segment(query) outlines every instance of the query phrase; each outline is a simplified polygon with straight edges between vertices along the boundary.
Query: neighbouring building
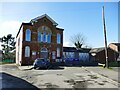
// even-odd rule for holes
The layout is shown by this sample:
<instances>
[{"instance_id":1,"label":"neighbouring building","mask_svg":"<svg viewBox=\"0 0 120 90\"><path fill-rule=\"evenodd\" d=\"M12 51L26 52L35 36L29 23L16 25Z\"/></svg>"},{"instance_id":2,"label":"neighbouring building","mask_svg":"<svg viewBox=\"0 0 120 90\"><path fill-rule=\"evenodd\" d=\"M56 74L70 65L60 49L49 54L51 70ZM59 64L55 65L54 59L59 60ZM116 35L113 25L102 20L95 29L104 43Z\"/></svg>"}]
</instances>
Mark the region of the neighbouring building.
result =
<instances>
[{"instance_id":1,"label":"neighbouring building","mask_svg":"<svg viewBox=\"0 0 120 90\"><path fill-rule=\"evenodd\" d=\"M90 60L89 51L92 49L83 48L77 49L74 47L63 47L63 57L65 61L85 61L83 62L88 61Z\"/></svg>"},{"instance_id":2,"label":"neighbouring building","mask_svg":"<svg viewBox=\"0 0 120 90\"><path fill-rule=\"evenodd\" d=\"M89 48L83 48L77 49L74 47L63 47L63 59L65 63L65 65L70 65L85 66L97 66L98 64L98 62L92 60L91 58L91 54L89 53L91 49Z\"/></svg>"},{"instance_id":3,"label":"neighbouring building","mask_svg":"<svg viewBox=\"0 0 120 90\"><path fill-rule=\"evenodd\" d=\"M56 60L58 61L62 61L63 43L63 33L64 29L60 28L57 27L58 24L51 18L46 14L43 15L38 17L37 17L33 19L28 23L22 23L16 37L16 64L23 65L33 64L34 60L37 58L45 58L49 60L51 61L49 62L56 62Z\"/></svg>"},{"instance_id":4,"label":"neighbouring building","mask_svg":"<svg viewBox=\"0 0 120 90\"><path fill-rule=\"evenodd\" d=\"M120 53L120 43L110 43L109 46L110 48Z\"/></svg>"},{"instance_id":5,"label":"neighbouring building","mask_svg":"<svg viewBox=\"0 0 120 90\"><path fill-rule=\"evenodd\" d=\"M89 53L91 54L91 60L97 61L97 62L101 63L105 63L106 59L105 52L105 48L104 47L102 48L95 48L91 49ZM108 61L111 62L116 61L119 55L120 54L116 51L108 47L107 49L108 53Z\"/></svg>"},{"instance_id":6,"label":"neighbouring building","mask_svg":"<svg viewBox=\"0 0 120 90\"><path fill-rule=\"evenodd\" d=\"M110 48L118 52L119 54L119 59L120 57L120 43L110 43L109 46Z\"/></svg>"}]
</instances>

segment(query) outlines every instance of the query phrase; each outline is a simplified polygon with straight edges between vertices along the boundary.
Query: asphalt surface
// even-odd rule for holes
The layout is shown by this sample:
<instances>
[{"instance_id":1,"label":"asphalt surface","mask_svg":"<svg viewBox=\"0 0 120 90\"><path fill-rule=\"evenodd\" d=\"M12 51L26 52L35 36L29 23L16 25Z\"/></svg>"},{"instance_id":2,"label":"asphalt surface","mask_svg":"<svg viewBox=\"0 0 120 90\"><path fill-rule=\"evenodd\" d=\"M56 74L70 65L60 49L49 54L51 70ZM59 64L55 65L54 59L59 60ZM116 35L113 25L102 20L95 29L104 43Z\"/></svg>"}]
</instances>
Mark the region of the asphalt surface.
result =
<instances>
[{"instance_id":1,"label":"asphalt surface","mask_svg":"<svg viewBox=\"0 0 120 90\"><path fill-rule=\"evenodd\" d=\"M30 89L34 90L33 89L37 90L35 89L53 88L70 88L74 89L78 88L85 88L83 89L90 88L113 88L114 90L118 88L118 81L117 83L118 76L117 71L95 67L67 67L55 68L47 70L36 70L32 69L30 70L21 70L14 64L3 64L5 65L0 65L0 87L4 88L2 89L11 88L19 88L23 90L23 89L27 90L26 89L30 90ZM102 74L102 73L106 74L106 76ZM107 75L110 74L109 76ZM110 78L111 77L113 78Z\"/></svg>"}]
</instances>

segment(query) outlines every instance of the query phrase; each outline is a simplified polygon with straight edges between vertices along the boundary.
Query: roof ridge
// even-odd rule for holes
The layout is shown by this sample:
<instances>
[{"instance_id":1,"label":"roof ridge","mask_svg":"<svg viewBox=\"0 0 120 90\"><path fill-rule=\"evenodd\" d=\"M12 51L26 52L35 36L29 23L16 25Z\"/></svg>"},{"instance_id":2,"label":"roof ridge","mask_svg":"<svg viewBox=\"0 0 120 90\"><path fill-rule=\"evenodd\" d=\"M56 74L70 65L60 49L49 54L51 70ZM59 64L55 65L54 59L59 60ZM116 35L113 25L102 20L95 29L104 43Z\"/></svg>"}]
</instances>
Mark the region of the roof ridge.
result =
<instances>
[{"instance_id":1,"label":"roof ridge","mask_svg":"<svg viewBox=\"0 0 120 90\"><path fill-rule=\"evenodd\" d=\"M44 14L42 15L37 17L33 19L32 18L30 22L36 22L37 20L42 18L45 17L50 20L53 24L54 25L58 26L56 25L58 25L51 17L46 14Z\"/></svg>"}]
</instances>

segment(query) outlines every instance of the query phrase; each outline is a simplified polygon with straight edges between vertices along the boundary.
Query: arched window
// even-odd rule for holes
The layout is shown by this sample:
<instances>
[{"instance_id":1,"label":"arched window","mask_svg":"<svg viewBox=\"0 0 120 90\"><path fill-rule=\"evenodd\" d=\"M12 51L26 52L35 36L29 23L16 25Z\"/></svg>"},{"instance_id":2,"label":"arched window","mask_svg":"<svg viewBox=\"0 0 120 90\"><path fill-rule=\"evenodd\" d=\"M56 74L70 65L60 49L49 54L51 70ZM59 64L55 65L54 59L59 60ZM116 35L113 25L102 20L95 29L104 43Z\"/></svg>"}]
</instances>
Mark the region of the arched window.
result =
<instances>
[{"instance_id":1,"label":"arched window","mask_svg":"<svg viewBox=\"0 0 120 90\"><path fill-rule=\"evenodd\" d=\"M43 47L42 49L41 47L41 52L48 52L47 49L48 48Z\"/></svg>"},{"instance_id":2,"label":"arched window","mask_svg":"<svg viewBox=\"0 0 120 90\"><path fill-rule=\"evenodd\" d=\"M41 34L39 30L38 33L38 42L41 42Z\"/></svg>"},{"instance_id":3,"label":"arched window","mask_svg":"<svg viewBox=\"0 0 120 90\"><path fill-rule=\"evenodd\" d=\"M57 48L57 57L60 57L60 48Z\"/></svg>"},{"instance_id":4,"label":"arched window","mask_svg":"<svg viewBox=\"0 0 120 90\"><path fill-rule=\"evenodd\" d=\"M51 41L51 35L52 34L48 33L47 42L50 43Z\"/></svg>"},{"instance_id":5,"label":"arched window","mask_svg":"<svg viewBox=\"0 0 120 90\"><path fill-rule=\"evenodd\" d=\"M47 27L46 26L42 26L42 30L47 30Z\"/></svg>"},{"instance_id":6,"label":"arched window","mask_svg":"<svg viewBox=\"0 0 120 90\"><path fill-rule=\"evenodd\" d=\"M25 57L30 57L30 48L31 47L27 46L25 48Z\"/></svg>"},{"instance_id":7,"label":"arched window","mask_svg":"<svg viewBox=\"0 0 120 90\"><path fill-rule=\"evenodd\" d=\"M30 29L26 29L26 41L31 41L31 33Z\"/></svg>"},{"instance_id":8,"label":"arched window","mask_svg":"<svg viewBox=\"0 0 120 90\"><path fill-rule=\"evenodd\" d=\"M41 33L41 42L43 42L43 33Z\"/></svg>"},{"instance_id":9,"label":"arched window","mask_svg":"<svg viewBox=\"0 0 120 90\"><path fill-rule=\"evenodd\" d=\"M59 43L61 43L61 38L60 33L57 33L57 43L61 44Z\"/></svg>"},{"instance_id":10,"label":"arched window","mask_svg":"<svg viewBox=\"0 0 120 90\"><path fill-rule=\"evenodd\" d=\"M46 32L44 32L43 35L43 42L46 42Z\"/></svg>"}]
</instances>

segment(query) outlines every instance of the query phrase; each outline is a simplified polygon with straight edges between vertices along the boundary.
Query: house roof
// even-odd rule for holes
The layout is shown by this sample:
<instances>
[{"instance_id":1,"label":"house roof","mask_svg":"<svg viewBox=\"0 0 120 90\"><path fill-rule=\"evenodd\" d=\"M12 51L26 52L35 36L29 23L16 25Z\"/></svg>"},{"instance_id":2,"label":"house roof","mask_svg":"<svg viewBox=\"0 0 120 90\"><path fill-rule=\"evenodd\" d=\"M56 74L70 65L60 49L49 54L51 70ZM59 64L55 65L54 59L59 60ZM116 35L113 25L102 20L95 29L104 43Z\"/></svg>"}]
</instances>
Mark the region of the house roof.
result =
<instances>
[{"instance_id":1,"label":"house roof","mask_svg":"<svg viewBox=\"0 0 120 90\"><path fill-rule=\"evenodd\" d=\"M90 53L97 53L105 49L106 48L102 47L100 48L94 48L90 50Z\"/></svg>"},{"instance_id":2,"label":"house roof","mask_svg":"<svg viewBox=\"0 0 120 90\"><path fill-rule=\"evenodd\" d=\"M64 31L64 29L56 27L57 31L58 30Z\"/></svg>"},{"instance_id":3,"label":"house roof","mask_svg":"<svg viewBox=\"0 0 120 90\"><path fill-rule=\"evenodd\" d=\"M110 43L115 45L117 46L120 46L120 43Z\"/></svg>"},{"instance_id":4,"label":"house roof","mask_svg":"<svg viewBox=\"0 0 120 90\"><path fill-rule=\"evenodd\" d=\"M100 48L94 48L90 50L90 53L98 53L106 49L103 47ZM114 50L109 47L108 46L107 51L109 49L117 53L118 53L118 52Z\"/></svg>"},{"instance_id":5,"label":"house roof","mask_svg":"<svg viewBox=\"0 0 120 90\"><path fill-rule=\"evenodd\" d=\"M53 24L53 25L57 26L58 24L51 18L46 14L44 14L42 15L37 17L31 20L30 22L36 22L37 20L42 18L45 17L50 20Z\"/></svg>"},{"instance_id":6,"label":"house roof","mask_svg":"<svg viewBox=\"0 0 120 90\"><path fill-rule=\"evenodd\" d=\"M88 48L83 48L77 49L74 47L63 47L63 51L66 52L80 52L85 53L89 53L90 49Z\"/></svg>"}]
</instances>

